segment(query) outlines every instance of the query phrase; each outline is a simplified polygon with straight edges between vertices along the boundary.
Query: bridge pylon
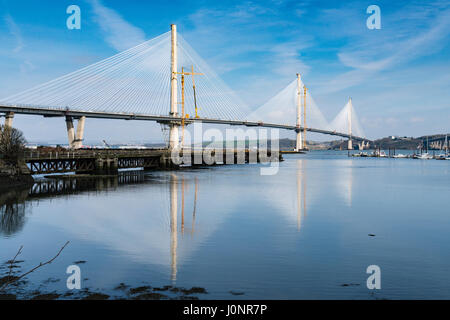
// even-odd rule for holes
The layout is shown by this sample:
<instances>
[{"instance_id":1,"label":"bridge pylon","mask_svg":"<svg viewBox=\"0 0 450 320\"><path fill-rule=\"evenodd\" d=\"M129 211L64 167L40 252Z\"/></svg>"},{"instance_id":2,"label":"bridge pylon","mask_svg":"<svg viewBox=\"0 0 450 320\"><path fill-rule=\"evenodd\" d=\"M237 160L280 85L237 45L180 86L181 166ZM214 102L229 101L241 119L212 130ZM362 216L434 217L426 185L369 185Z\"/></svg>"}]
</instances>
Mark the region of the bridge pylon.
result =
<instances>
[{"instance_id":1,"label":"bridge pylon","mask_svg":"<svg viewBox=\"0 0 450 320\"><path fill-rule=\"evenodd\" d=\"M352 102L352 98L349 98L349 102L348 119L348 132L349 136L348 145L348 150L353 150L352 133L352 108L353 110Z\"/></svg>"},{"instance_id":2,"label":"bridge pylon","mask_svg":"<svg viewBox=\"0 0 450 320\"><path fill-rule=\"evenodd\" d=\"M297 125L296 136L295 151L301 151L303 148L303 143L302 132L300 128L302 121L302 82L301 77L299 73L297 73Z\"/></svg>"},{"instance_id":3,"label":"bridge pylon","mask_svg":"<svg viewBox=\"0 0 450 320\"><path fill-rule=\"evenodd\" d=\"M302 91L301 76L300 74L297 74L297 112L296 127L297 125L296 134L296 144L295 151L300 151L304 149L303 141L302 132L300 129L301 123L301 95Z\"/></svg>"},{"instance_id":4,"label":"bridge pylon","mask_svg":"<svg viewBox=\"0 0 450 320\"><path fill-rule=\"evenodd\" d=\"M177 36L176 25L172 24L171 27L171 81L170 86L171 90L170 103L170 116L176 117L178 114L177 86L177 64L178 60L177 43ZM179 148L180 144L179 139L179 128L180 124L174 121L169 124L170 129L169 136L169 149L171 150Z\"/></svg>"}]
</instances>

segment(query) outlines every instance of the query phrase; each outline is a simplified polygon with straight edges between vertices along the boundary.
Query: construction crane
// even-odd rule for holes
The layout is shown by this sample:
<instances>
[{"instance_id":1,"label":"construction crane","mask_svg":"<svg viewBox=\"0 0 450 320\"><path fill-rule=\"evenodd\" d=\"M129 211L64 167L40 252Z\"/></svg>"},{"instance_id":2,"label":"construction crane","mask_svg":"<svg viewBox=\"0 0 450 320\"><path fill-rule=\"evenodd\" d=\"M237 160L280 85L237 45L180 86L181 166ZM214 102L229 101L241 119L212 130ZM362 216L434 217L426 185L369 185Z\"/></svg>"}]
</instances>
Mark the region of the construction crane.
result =
<instances>
[{"instance_id":1,"label":"construction crane","mask_svg":"<svg viewBox=\"0 0 450 320\"><path fill-rule=\"evenodd\" d=\"M194 70L192 65L191 67L191 71L193 87L194 100L195 114L195 118L199 118L198 113L197 101L196 96L196 91L194 75L195 75ZM197 75L202 75L204 74L197 73Z\"/></svg>"},{"instance_id":2,"label":"construction crane","mask_svg":"<svg viewBox=\"0 0 450 320\"><path fill-rule=\"evenodd\" d=\"M181 83L182 87L181 91L182 99L181 97L182 115L181 123L182 129L182 137L181 146L185 145L184 144L184 135L185 119L189 117L188 113L186 116L185 111L185 76L187 75L191 75L192 77L193 86L194 100L195 114L195 118L199 118L198 113L196 94L194 75L204 75L201 73L195 73L194 70L193 66L191 66L191 72L186 72L184 71L184 67L182 67L181 73L179 72L175 73L181 75Z\"/></svg>"},{"instance_id":3,"label":"construction crane","mask_svg":"<svg viewBox=\"0 0 450 320\"><path fill-rule=\"evenodd\" d=\"M111 147L104 139L103 141L104 145L108 148L112 148Z\"/></svg>"}]
</instances>

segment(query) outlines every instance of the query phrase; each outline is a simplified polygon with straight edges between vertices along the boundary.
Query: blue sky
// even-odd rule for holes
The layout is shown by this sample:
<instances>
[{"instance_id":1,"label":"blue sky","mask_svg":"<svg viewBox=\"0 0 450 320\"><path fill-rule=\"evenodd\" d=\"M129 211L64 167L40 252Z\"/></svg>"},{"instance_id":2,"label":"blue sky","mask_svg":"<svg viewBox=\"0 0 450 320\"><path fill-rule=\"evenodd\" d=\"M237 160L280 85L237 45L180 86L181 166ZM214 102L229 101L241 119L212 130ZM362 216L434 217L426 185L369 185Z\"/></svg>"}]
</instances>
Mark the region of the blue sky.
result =
<instances>
[{"instance_id":1,"label":"blue sky","mask_svg":"<svg viewBox=\"0 0 450 320\"><path fill-rule=\"evenodd\" d=\"M253 1L112 1L82 0L60 1L14 1L0 0L0 97L5 97L91 64L167 31L171 23L176 23L181 34L236 93L252 108L257 108L290 83L298 72L302 73L304 81L327 119L331 121L351 96L367 136L372 138L390 135L416 136L450 131L450 3L446 1ZM115 141L158 141L163 139L157 124L89 120L86 127L86 140L97 141L108 139ZM30 141L47 140L65 142L65 122L61 119L45 119L36 117L16 116L15 126L22 130ZM81 9L81 30L67 30L66 25L66 7L76 3ZM366 26L367 6L377 4L381 10L381 30L369 30Z\"/></svg>"}]
</instances>

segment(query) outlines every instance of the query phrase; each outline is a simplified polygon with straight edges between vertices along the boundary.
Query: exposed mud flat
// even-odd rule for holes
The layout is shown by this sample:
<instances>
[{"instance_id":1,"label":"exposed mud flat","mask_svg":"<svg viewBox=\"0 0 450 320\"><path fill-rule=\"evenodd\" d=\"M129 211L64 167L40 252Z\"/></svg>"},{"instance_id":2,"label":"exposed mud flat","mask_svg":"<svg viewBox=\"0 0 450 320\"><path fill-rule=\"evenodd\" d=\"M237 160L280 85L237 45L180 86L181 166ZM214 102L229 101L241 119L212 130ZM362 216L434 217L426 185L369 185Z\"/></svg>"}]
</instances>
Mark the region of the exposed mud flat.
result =
<instances>
[{"instance_id":1,"label":"exposed mud flat","mask_svg":"<svg viewBox=\"0 0 450 320\"><path fill-rule=\"evenodd\" d=\"M147 284L139 286L133 287L124 283L119 284L111 290L105 290L106 292L100 289L93 289L88 287L80 290L68 290L65 292L47 291L45 286L63 281L60 279L54 278L50 278L43 281L38 285L38 289L31 289L37 285L32 283L25 277L20 279L22 260L12 261L11 260L3 263L0 267L0 300L104 300L198 300L200 295L204 295L208 294L207 289L200 287L185 288L168 285L160 287L153 287Z\"/></svg>"}]
</instances>

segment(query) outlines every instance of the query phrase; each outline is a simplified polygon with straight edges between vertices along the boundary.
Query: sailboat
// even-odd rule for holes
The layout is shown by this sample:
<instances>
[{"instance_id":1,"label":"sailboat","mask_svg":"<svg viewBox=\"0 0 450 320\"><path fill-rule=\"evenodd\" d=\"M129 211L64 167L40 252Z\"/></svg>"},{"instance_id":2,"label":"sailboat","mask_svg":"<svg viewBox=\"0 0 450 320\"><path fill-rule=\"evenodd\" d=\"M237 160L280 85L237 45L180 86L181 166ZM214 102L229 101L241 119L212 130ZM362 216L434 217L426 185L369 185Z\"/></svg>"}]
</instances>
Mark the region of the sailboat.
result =
<instances>
[{"instance_id":1,"label":"sailboat","mask_svg":"<svg viewBox=\"0 0 450 320\"><path fill-rule=\"evenodd\" d=\"M448 136L446 133L444 144L444 149L447 154L448 152Z\"/></svg>"},{"instance_id":2,"label":"sailboat","mask_svg":"<svg viewBox=\"0 0 450 320\"><path fill-rule=\"evenodd\" d=\"M428 153L424 153L422 154L417 156L417 160L418 159L426 160L433 159L433 156Z\"/></svg>"},{"instance_id":3,"label":"sailboat","mask_svg":"<svg viewBox=\"0 0 450 320\"><path fill-rule=\"evenodd\" d=\"M408 155L400 153L401 154L397 154L392 157L394 158L408 158Z\"/></svg>"},{"instance_id":4,"label":"sailboat","mask_svg":"<svg viewBox=\"0 0 450 320\"><path fill-rule=\"evenodd\" d=\"M444 145L443 143L443 148L441 148L441 152L444 151L444 153L442 153L436 156L436 159L439 160L450 160L450 156L448 152L448 139L446 134Z\"/></svg>"}]
</instances>

